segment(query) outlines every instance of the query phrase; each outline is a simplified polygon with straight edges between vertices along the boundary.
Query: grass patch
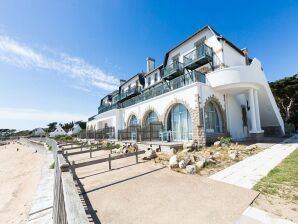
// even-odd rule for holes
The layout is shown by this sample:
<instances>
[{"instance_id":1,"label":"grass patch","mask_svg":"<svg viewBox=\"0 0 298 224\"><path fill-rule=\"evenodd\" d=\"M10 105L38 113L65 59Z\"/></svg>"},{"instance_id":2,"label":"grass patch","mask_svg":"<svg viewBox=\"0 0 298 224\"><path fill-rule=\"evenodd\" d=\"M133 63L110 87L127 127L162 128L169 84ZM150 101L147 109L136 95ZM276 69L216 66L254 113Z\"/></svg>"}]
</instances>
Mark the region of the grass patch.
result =
<instances>
[{"instance_id":1,"label":"grass patch","mask_svg":"<svg viewBox=\"0 0 298 224\"><path fill-rule=\"evenodd\" d=\"M48 144L47 143L47 147L49 151L52 151L52 146Z\"/></svg>"},{"instance_id":2,"label":"grass patch","mask_svg":"<svg viewBox=\"0 0 298 224\"><path fill-rule=\"evenodd\" d=\"M275 195L280 197L286 199L293 201L294 203L298 203L298 149L297 149L282 161L283 162L269 172L267 176L263 178L254 186L254 190L256 190L264 194Z\"/></svg>"},{"instance_id":3,"label":"grass patch","mask_svg":"<svg viewBox=\"0 0 298 224\"><path fill-rule=\"evenodd\" d=\"M49 168L52 169L56 168L55 167L55 162L52 162L52 163Z\"/></svg>"}]
</instances>

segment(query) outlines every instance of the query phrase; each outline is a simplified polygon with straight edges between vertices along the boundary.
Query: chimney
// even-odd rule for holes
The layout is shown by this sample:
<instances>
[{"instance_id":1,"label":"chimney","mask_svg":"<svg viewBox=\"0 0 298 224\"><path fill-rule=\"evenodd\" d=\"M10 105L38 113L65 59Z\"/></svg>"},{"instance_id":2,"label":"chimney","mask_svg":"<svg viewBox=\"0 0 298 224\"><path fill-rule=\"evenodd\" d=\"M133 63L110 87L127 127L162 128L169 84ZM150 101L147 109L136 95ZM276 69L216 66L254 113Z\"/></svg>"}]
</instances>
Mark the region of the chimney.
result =
<instances>
[{"instance_id":1,"label":"chimney","mask_svg":"<svg viewBox=\"0 0 298 224\"><path fill-rule=\"evenodd\" d=\"M148 57L146 58L147 66L147 73L148 73L155 69L155 59Z\"/></svg>"},{"instance_id":2,"label":"chimney","mask_svg":"<svg viewBox=\"0 0 298 224\"><path fill-rule=\"evenodd\" d=\"M246 66L247 65L249 65L249 60L248 53L248 49L247 48L243 48L242 51L245 57Z\"/></svg>"},{"instance_id":3,"label":"chimney","mask_svg":"<svg viewBox=\"0 0 298 224\"><path fill-rule=\"evenodd\" d=\"M126 80L121 79L120 82L120 86L126 82Z\"/></svg>"}]
</instances>

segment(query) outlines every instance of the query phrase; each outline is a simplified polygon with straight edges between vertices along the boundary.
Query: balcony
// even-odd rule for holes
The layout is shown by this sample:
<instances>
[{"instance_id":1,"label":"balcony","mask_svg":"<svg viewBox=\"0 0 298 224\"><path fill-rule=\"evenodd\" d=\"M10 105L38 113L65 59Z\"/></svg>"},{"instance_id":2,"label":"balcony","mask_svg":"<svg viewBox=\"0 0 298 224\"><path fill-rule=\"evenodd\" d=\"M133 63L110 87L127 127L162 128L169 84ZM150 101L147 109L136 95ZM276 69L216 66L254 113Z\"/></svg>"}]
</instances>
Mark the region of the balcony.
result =
<instances>
[{"instance_id":1,"label":"balcony","mask_svg":"<svg viewBox=\"0 0 298 224\"><path fill-rule=\"evenodd\" d=\"M183 72L183 64L178 61L174 61L174 62L170 64L166 67L164 68L163 73L161 76L162 79L166 80L170 80L182 74Z\"/></svg>"},{"instance_id":2,"label":"balcony","mask_svg":"<svg viewBox=\"0 0 298 224\"><path fill-rule=\"evenodd\" d=\"M128 99L137 95L141 93L141 87L137 86L131 88L130 87L127 91L123 92L120 93L119 100L118 102L122 102L124 100Z\"/></svg>"},{"instance_id":3,"label":"balcony","mask_svg":"<svg viewBox=\"0 0 298 224\"><path fill-rule=\"evenodd\" d=\"M189 53L183 57L184 64L184 68L188 69L193 70L208 63L213 63L213 53L212 48L204 44L201 44L194 50Z\"/></svg>"},{"instance_id":4,"label":"balcony","mask_svg":"<svg viewBox=\"0 0 298 224\"><path fill-rule=\"evenodd\" d=\"M117 104L111 104L109 105L102 105L98 107L98 114L105 112L109 110L116 109L118 108Z\"/></svg>"},{"instance_id":5,"label":"balcony","mask_svg":"<svg viewBox=\"0 0 298 224\"><path fill-rule=\"evenodd\" d=\"M173 79L167 84L165 83L160 83L146 90L139 95L131 98L131 99L126 100L121 103L120 107L123 108L136 104L155 97L166 93L171 91L196 82L206 83L205 75L199 72L195 71L191 71L191 72L180 76Z\"/></svg>"}]
</instances>

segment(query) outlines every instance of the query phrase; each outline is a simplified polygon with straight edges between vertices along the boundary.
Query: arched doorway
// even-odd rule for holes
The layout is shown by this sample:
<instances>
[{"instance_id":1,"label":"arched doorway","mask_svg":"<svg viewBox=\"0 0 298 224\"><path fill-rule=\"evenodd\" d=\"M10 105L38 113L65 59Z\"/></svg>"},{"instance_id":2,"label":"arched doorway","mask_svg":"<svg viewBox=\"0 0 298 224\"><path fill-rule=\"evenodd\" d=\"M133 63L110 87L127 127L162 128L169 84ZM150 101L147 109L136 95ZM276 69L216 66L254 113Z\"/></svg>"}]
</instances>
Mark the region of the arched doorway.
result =
<instances>
[{"instance_id":1,"label":"arched doorway","mask_svg":"<svg viewBox=\"0 0 298 224\"><path fill-rule=\"evenodd\" d=\"M187 108L182 104L176 104L170 111L167 118L167 130L171 132L172 136L172 140L177 141L185 141L192 140L192 126L191 117L189 112Z\"/></svg>"},{"instance_id":2,"label":"arched doorway","mask_svg":"<svg viewBox=\"0 0 298 224\"><path fill-rule=\"evenodd\" d=\"M218 105L214 102L210 101L211 102L208 102L205 108L205 127L206 133L223 133L224 131L222 114L221 113Z\"/></svg>"},{"instance_id":3,"label":"arched doorway","mask_svg":"<svg viewBox=\"0 0 298 224\"><path fill-rule=\"evenodd\" d=\"M158 116L155 111L150 111L146 113L148 114L146 115L145 115L142 128L140 133L141 135L142 140L147 141L151 141L156 140L156 141L160 139L160 133L162 132L162 128L163 128L162 122L159 121Z\"/></svg>"},{"instance_id":4,"label":"arched doorway","mask_svg":"<svg viewBox=\"0 0 298 224\"><path fill-rule=\"evenodd\" d=\"M153 123L158 122L158 118L157 114L153 111L150 111L146 118L145 123L146 126Z\"/></svg>"},{"instance_id":5,"label":"arched doorway","mask_svg":"<svg viewBox=\"0 0 298 224\"><path fill-rule=\"evenodd\" d=\"M138 125L138 120L136 116L134 115L132 115L129 120L128 126L134 126Z\"/></svg>"}]
</instances>

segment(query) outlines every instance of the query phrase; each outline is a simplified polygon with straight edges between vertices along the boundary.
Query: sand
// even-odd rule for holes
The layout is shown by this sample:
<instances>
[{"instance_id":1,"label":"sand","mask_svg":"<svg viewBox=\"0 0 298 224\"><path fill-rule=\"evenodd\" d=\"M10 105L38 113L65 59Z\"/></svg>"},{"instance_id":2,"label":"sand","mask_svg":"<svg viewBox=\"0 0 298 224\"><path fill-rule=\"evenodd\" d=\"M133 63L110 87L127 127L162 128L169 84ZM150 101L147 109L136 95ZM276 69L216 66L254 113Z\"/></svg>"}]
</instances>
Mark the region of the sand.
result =
<instances>
[{"instance_id":1,"label":"sand","mask_svg":"<svg viewBox=\"0 0 298 224\"><path fill-rule=\"evenodd\" d=\"M0 213L1 223L25 223L29 212L33 195L36 190L40 177L41 169L43 158L39 152L35 153L36 148L32 145L28 146L26 142L22 141L22 143L16 142L4 146L0 146L0 180L1 178L0 187ZM20 150L17 152L17 147Z\"/></svg>"}]
</instances>

